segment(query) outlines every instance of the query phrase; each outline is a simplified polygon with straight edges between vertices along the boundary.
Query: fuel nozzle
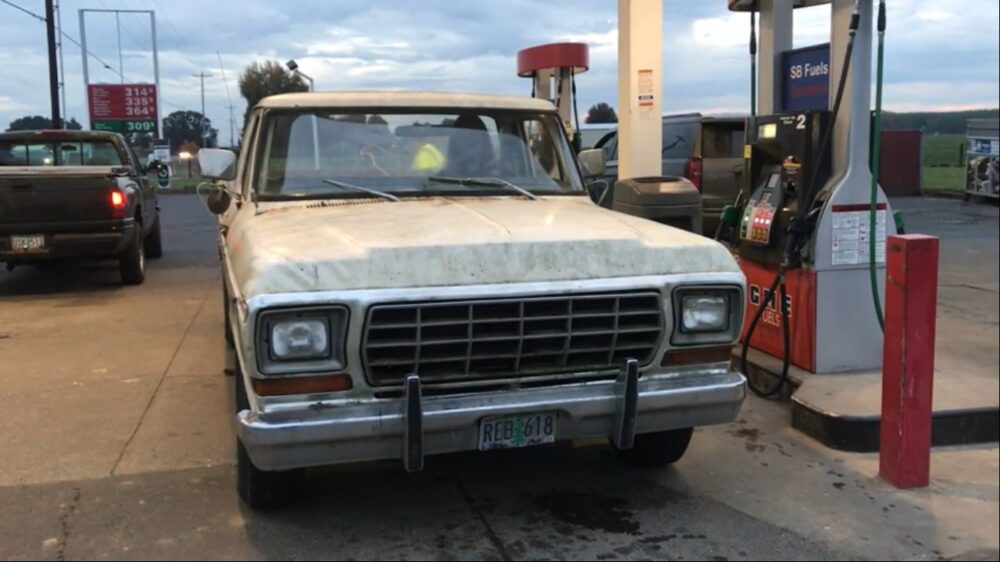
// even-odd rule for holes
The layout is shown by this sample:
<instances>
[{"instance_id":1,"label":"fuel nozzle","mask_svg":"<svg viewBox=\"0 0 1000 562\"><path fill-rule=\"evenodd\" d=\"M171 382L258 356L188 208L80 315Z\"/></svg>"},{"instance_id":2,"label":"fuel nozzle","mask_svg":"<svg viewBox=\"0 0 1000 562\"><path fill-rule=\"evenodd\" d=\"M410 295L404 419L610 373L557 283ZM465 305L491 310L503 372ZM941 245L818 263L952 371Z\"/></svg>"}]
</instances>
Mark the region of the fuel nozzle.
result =
<instances>
[{"instance_id":1,"label":"fuel nozzle","mask_svg":"<svg viewBox=\"0 0 1000 562\"><path fill-rule=\"evenodd\" d=\"M816 224L820 216L822 207L818 206L805 215L796 215L792 217L788 224L786 231L786 243L785 252L783 258L783 264L786 268L798 264L803 249L806 245L815 230Z\"/></svg>"},{"instance_id":2,"label":"fuel nozzle","mask_svg":"<svg viewBox=\"0 0 1000 562\"><path fill-rule=\"evenodd\" d=\"M802 165L794 155L787 155L782 162L782 178L787 193L794 194L797 192Z\"/></svg>"}]
</instances>

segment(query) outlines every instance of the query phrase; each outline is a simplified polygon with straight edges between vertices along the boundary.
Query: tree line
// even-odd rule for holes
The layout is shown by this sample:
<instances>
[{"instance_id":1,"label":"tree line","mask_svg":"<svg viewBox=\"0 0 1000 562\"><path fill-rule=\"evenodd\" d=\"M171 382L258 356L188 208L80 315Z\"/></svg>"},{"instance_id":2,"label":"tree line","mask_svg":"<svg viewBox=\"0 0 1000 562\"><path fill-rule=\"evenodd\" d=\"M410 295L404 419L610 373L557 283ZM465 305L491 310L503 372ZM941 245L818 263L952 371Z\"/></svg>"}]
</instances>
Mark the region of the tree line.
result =
<instances>
[{"instance_id":1,"label":"tree line","mask_svg":"<svg viewBox=\"0 0 1000 562\"><path fill-rule=\"evenodd\" d=\"M942 112L883 112L882 121L883 130L920 130L928 134L963 134L967 131L967 119L997 119L1000 114L1000 108L988 109Z\"/></svg>"},{"instance_id":2,"label":"tree line","mask_svg":"<svg viewBox=\"0 0 1000 562\"><path fill-rule=\"evenodd\" d=\"M884 130L920 130L927 134L964 134L967 129L967 119L1000 119L1000 108L938 112L898 112L884 111L882 118L882 126ZM603 102L590 107L585 119L585 123L617 123L617 116L613 107Z\"/></svg>"},{"instance_id":3,"label":"tree line","mask_svg":"<svg viewBox=\"0 0 1000 562\"><path fill-rule=\"evenodd\" d=\"M239 91L248 104L244 116L244 125L251 110L261 99L274 94L308 91L308 86L300 75L291 71L274 59L249 64L239 75ZM967 119L997 119L1000 114L1000 108L974 110L939 112L884 112L882 124L884 130L914 129L929 133L965 133ZM162 137L170 142L172 149L176 151L182 146L217 146L218 130L212 126L211 120L197 111L180 110L168 114L163 121ZM618 117L614 108L605 101L590 107L585 118L585 123L617 123ZM51 119L37 115L20 117L9 124L7 131L29 130L51 128ZM153 142L151 134L130 134L128 139L135 147L148 150ZM67 123L67 129L83 129L77 119L69 119Z\"/></svg>"}]
</instances>

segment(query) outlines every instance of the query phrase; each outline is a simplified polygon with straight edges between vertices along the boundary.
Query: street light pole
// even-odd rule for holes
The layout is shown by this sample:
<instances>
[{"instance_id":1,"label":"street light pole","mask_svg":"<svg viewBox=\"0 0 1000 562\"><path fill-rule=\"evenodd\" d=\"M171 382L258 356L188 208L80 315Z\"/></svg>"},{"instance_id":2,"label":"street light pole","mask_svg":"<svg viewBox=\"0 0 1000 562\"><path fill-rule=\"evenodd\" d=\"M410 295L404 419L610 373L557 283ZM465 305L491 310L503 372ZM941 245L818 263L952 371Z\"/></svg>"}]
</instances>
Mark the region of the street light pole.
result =
<instances>
[{"instance_id":1,"label":"street light pole","mask_svg":"<svg viewBox=\"0 0 1000 562\"><path fill-rule=\"evenodd\" d=\"M317 118L314 113L311 117L311 122L314 158L314 169L320 170L320 153L318 143L318 131ZM309 82L309 91L314 92L314 81L311 77L300 71L297 63L293 58L286 63L287 68L293 73L305 79Z\"/></svg>"},{"instance_id":2,"label":"street light pole","mask_svg":"<svg viewBox=\"0 0 1000 562\"><path fill-rule=\"evenodd\" d=\"M318 130L317 119L314 114L311 119L312 136L314 152L314 168L318 171L320 168L320 162L318 140ZM314 92L314 82L312 78L295 68L294 72L309 81L309 91Z\"/></svg>"},{"instance_id":3,"label":"street light pole","mask_svg":"<svg viewBox=\"0 0 1000 562\"><path fill-rule=\"evenodd\" d=\"M313 78L304 73L299 70L295 70L295 73L305 79L309 82L309 91L311 92L315 91L315 87Z\"/></svg>"}]
</instances>

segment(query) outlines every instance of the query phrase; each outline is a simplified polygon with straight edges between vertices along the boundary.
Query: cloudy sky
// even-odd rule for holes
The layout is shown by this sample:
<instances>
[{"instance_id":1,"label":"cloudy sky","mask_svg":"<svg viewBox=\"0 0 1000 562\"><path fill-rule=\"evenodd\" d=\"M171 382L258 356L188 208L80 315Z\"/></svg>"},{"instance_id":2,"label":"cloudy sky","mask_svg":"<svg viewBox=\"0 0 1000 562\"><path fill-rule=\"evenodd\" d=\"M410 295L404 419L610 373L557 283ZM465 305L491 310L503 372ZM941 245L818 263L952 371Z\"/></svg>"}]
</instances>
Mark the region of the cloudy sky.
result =
<instances>
[{"instance_id":1,"label":"cloudy sky","mask_svg":"<svg viewBox=\"0 0 1000 562\"><path fill-rule=\"evenodd\" d=\"M206 71L214 75L206 81L206 109L224 144L229 138L226 81L238 121L245 107L235 84L239 70L253 60L295 58L321 89L395 88L529 94L529 80L516 78L515 55L519 49L541 43L570 40L590 43L591 71L577 79L581 111L601 100L616 105L616 2L612 0L507 0L503 2L440 0L62 0L65 33L79 40L79 8L154 9L157 13L163 112L200 108L199 83L191 74ZM1000 106L1000 4L995 0L889 0L885 105L890 110L938 110ZM724 0L664 0L664 111L744 111L748 105L748 15L728 13ZM0 131L16 117L49 112L44 24L6 4L0 2ZM148 17L125 13L120 17L123 74L130 82L153 81ZM119 82L119 76L101 63L119 69L118 42L114 14L88 14L87 46L102 62L90 59L91 82ZM81 50L67 40L64 44L67 114L87 125ZM829 6L796 11L795 46L827 42ZM43 0L9 0L31 12L44 13Z\"/></svg>"}]
</instances>

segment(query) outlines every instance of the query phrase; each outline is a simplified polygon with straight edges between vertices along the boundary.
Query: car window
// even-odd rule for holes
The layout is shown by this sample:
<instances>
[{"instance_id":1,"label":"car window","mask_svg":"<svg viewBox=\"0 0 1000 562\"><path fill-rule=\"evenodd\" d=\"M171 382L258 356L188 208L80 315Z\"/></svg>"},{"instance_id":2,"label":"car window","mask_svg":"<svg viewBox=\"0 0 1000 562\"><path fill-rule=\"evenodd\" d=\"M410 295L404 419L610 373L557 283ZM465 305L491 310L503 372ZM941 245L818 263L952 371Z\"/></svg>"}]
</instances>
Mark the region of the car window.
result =
<instances>
[{"instance_id":1,"label":"car window","mask_svg":"<svg viewBox=\"0 0 1000 562\"><path fill-rule=\"evenodd\" d=\"M251 116L242 137L247 150L249 150L248 155L254 155L256 133L260 119L260 112L256 110ZM251 166L251 158L238 158L239 168L237 174L238 181L237 185L242 186L246 186L246 181L250 174Z\"/></svg>"},{"instance_id":2,"label":"car window","mask_svg":"<svg viewBox=\"0 0 1000 562\"><path fill-rule=\"evenodd\" d=\"M555 115L528 111L490 110L447 110L437 113L387 108L382 111L346 112L287 111L270 113L260 124L259 168L253 171L256 191L263 197L320 197L357 194L330 184L329 180L395 193L414 195L430 193L474 194L485 189L456 183L454 179L491 178L541 193L582 191L582 181L572 159L572 152ZM437 181L435 177L447 177L453 181ZM500 192L510 193L500 185Z\"/></svg>"},{"instance_id":3,"label":"car window","mask_svg":"<svg viewBox=\"0 0 1000 562\"><path fill-rule=\"evenodd\" d=\"M0 166L28 166L29 159L28 150L28 145L23 143L15 143L4 141L0 141Z\"/></svg>"},{"instance_id":4,"label":"car window","mask_svg":"<svg viewBox=\"0 0 1000 562\"><path fill-rule=\"evenodd\" d=\"M585 128L580 130L579 132L581 140L581 150L584 150L592 148L598 148L597 144L605 135L614 130L613 125L605 128Z\"/></svg>"},{"instance_id":5,"label":"car window","mask_svg":"<svg viewBox=\"0 0 1000 562\"><path fill-rule=\"evenodd\" d=\"M677 158L686 159L695 156L695 145L697 138L697 123L693 122L667 122L663 124L662 133L663 158Z\"/></svg>"},{"instance_id":6,"label":"car window","mask_svg":"<svg viewBox=\"0 0 1000 562\"><path fill-rule=\"evenodd\" d=\"M124 163L117 148L111 141L92 140L92 141L27 142L10 141L0 142L0 165L7 166L120 166Z\"/></svg>"},{"instance_id":7,"label":"car window","mask_svg":"<svg viewBox=\"0 0 1000 562\"><path fill-rule=\"evenodd\" d=\"M742 123L706 123L703 128L702 147L702 157L707 158L741 158L744 141L744 127Z\"/></svg>"},{"instance_id":8,"label":"car window","mask_svg":"<svg viewBox=\"0 0 1000 562\"><path fill-rule=\"evenodd\" d=\"M607 161L617 161L617 131L613 131L608 133L595 144L595 148L601 149L604 153L605 159Z\"/></svg>"}]
</instances>

